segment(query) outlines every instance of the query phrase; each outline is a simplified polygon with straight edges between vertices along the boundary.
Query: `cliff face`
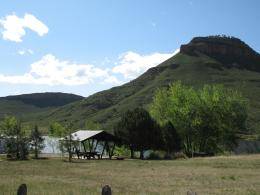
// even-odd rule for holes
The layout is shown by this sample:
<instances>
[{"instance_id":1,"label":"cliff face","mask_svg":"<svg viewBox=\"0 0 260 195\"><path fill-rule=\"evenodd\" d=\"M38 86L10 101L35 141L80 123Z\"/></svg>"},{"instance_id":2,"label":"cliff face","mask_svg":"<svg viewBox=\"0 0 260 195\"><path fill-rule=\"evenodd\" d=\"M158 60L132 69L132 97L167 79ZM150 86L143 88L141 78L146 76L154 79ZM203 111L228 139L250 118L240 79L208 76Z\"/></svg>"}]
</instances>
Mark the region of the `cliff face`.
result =
<instances>
[{"instance_id":1,"label":"cliff face","mask_svg":"<svg viewBox=\"0 0 260 195\"><path fill-rule=\"evenodd\" d=\"M225 67L230 68L237 68L260 72L260 55L251 48L246 44L240 40L236 38L230 37L211 36L209 37L197 37L192 39L190 43L181 46L180 52L185 54L192 55L198 55L198 53L202 53L210 57L212 57L221 62Z\"/></svg>"}]
</instances>

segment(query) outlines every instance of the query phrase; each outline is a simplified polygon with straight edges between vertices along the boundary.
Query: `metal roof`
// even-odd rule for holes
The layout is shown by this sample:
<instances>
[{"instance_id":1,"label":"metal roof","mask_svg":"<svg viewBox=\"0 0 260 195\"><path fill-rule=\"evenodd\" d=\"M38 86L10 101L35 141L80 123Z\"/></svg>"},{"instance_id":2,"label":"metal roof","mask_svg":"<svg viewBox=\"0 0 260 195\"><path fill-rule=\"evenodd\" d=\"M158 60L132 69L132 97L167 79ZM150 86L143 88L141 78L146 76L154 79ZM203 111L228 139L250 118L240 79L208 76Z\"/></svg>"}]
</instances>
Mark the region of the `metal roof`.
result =
<instances>
[{"instance_id":1,"label":"metal roof","mask_svg":"<svg viewBox=\"0 0 260 195\"><path fill-rule=\"evenodd\" d=\"M103 130L78 130L78 131L71 134L72 135L72 139L76 141L83 141L94 136L103 132Z\"/></svg>"}]
</instances>

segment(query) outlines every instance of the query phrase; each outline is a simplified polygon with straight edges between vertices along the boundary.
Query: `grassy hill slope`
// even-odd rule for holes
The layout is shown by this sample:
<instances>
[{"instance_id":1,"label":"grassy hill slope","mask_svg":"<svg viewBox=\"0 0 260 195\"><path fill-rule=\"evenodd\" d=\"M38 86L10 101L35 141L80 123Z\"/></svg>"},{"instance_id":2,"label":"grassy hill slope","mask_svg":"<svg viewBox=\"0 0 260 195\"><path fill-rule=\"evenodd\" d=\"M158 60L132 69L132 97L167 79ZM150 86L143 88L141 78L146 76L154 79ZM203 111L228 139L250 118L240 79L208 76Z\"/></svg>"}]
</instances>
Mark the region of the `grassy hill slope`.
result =
<instances>
[{"instance_id":1,"label":"grassy hill slope","mask_svg":"<svg viewBox=\"0 0 260 195\"><path fill-rule=\"evenodd\" d=\"M110 130L115 122L119 119L122 113L129 109L139 106L147 107L151 102L156 89L167 86L171 83L177 80L181 80L183 83L199 87L206 83L218 83L241 91L245 97L249 99L250 108L249 113L249 126L252 131L259 130L260 128L260 104L259 100L260 94L260 73L256 71L240 68L230 66L210 56L196 50L196 55L193 55L182 52L169 59L156 67L150 69L145 73L136 79L128 83L121 86L97 93L81 101L61 107L44 116L49 121L57 121L64 122L64 120L69 120L73 121L76 127L83 127L85 120L91 120L103 124L105 129Z\"/></svg>"},{"instance_id":2,"label":"grassy hill slope","mask_svg":"<svg viewBox=\"0 0 260 195\"><path fill-rule=\"evenodd\" d=\"M83 97L78 95L62 93L34 93L32 94L27 94L11 96L3 97L0 98L0 119L1 119L6 115L13 115L17 117L23 121L31 121L35 120L35 122L38 120L38 116L45 112L47 113L56 108L73 102L78 101L83 99Z\"/></svg>"}]
</instances>

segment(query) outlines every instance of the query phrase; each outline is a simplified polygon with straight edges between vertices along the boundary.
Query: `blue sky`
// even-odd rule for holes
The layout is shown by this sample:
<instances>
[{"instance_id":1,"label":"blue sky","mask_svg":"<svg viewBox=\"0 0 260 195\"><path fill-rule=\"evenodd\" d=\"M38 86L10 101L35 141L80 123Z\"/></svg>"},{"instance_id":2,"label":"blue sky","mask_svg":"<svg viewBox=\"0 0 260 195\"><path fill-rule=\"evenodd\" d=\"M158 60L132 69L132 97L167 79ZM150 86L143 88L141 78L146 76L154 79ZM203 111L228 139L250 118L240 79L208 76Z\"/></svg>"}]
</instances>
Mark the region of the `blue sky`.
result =
<instances>
[{"instance_id":1,"label":"blue sky","mask_svg":"<svg viewBox=\"0 0 260 195\"><path fill-rule=\"evenodd\" d=\"M87 96L101 90L122 84L140 75L149 68L158 64L176 53L181 44L187 43L192 37L197 36L221 34L236 36L244 41L257 51L260 52L260 28L258 24L260 17L260 1L256 0L247 1L243 0L220 0L216 1L204 0L103 0L77 0L73 1L49 0L40 1L30 0L1 1L0 12L0 96L36 92L55 91L73 93Z\"/></svg>"}]
</instances>

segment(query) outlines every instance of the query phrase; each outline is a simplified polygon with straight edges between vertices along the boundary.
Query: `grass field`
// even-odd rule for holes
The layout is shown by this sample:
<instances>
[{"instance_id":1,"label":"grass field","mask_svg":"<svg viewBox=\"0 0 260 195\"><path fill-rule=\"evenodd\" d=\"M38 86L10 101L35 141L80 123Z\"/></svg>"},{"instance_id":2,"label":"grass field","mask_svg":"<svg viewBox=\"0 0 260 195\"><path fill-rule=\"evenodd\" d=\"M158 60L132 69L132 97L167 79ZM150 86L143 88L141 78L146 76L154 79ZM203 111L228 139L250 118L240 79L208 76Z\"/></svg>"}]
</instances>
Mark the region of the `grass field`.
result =
<instances>
[{"instance_id":1,"label":"grass field","mask_svg":"<svg viewBox=\"0 0 260 195\"><path fill-rule=\"evenodd\" d=\"M0 194L15 194L18 185L25 182L28 187L28 194L96 194L100 194L102 185L109 184L112 188L113 194L186 194L189 189L195 191L199 194L260 194L260 155L249 155L247 156L235 156L174 160L167 161L155 160L151 161L145 160L126 160L122 161L112 160L83 160L72 163L63 162L59 159L54 159L19 161L12 161L0 160Z\"/></svg>"}]
</instances>

